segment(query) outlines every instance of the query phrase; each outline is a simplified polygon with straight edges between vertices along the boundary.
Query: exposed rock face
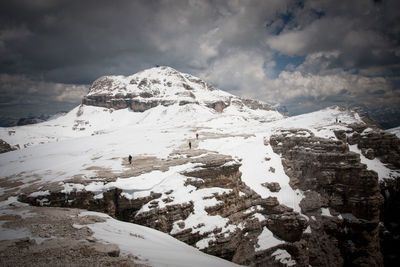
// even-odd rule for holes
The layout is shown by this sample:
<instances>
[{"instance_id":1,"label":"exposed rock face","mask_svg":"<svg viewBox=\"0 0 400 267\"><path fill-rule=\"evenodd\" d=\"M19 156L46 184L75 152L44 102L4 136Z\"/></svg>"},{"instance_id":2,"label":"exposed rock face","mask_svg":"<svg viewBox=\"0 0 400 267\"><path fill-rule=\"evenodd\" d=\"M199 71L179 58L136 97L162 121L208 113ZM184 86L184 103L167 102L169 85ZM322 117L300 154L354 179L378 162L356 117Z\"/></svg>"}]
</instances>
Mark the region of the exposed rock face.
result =
<instances>
[{"instance_id":1,"label":"exposed rock face","mask_svg":"<svg viewBox=\"0 0 400 267\"><path fill-rule=\"evenodd\" d=\"M305 197L300 204L303 213L310 217L314 216L317 220L310 219L311 233L304 238L308 241L310 264L314 266L366 265L374 266L383 264L379 243L379 212L380 206L383 202L376 173L367 170L365 165L361 164L359 155L349 151L347 145L341 141L334 141L315 137L312 133L305 130L293 130L271 137L270 142L275 152L282 154L285 171L290 178L291 186L306 191ZM353 214L342 218L330 215L340 214Z\"/></svg>"},{"instance_id":2,"label":"exposed rock face","mask_svg":"<svg viewBox=\"0 0 400 267\"><path fill-rule=\"evenodd\" d=\"M88 96L85 96L83 100L82 99L82 104L86 105L103 107L107 108L120 109L129 108L136 112L143 112L151 108L155 107L159 105L169 106L175 103L172 101L142 101L133 99L136 96L131 96L127 95L120 98L112 97L105 95L92 95Z\"/></svg>"},{"instance_id":3,"label":"exposed rock face","mask_svg":"<svg viewBox=\"0 0 400 267\"><path fill-rule=\"evenodd\" d=\"M249 99L245 99L241 98L242 103L246 106L252 109L272 110L276 110L274 108L269 105L265 103L260 102L255 100Z\"/></svg>"},{"instance_id":4,"label":"exposed rock face","mask_svg":"<svg viewBox=\"0 0 400 267\"><path fill-rule=\"evenodd\" d=\"M272 192L279 192L281 188L279 184L280 183L272 182L270 183L268 182L261 184L266 187Z\"/></svg>"},{"instance_id":5,"label":"exposed rock face","mask_svg":"<svg viewBox=\"0 0 400 267\"><path fill-rule=\"evenodd\" d=\"M233 166L220 168L211 166L199 171L195 171L184 174L193 177L201 177L204 182L198 184L188 179L188 183L198 188L219 187L230 188L234 190L231 193L218 196L217 199L223 201L223 203L213 207L207 208L210 215L219 215L225 218L229 218L229 222L233 224L243 224L243 229L239 229L227 236L223 234L217 236L216 241L211 241L208 247L203 251L242 264L248 264L258 262L263 265L272 265L276 264L275 260L270 257L273 251L265 252L262 255L254 251L254 247L257 247L256 241L258 236L263 228L266 227L277 236L286 241L291 242L298 241L301 237L302 233L307 226L307 222L303 217L284 206L280 205L276 198L272 197L265 199L260 198L257 194L240 181L240 174L235 169L239 166ZM182 232L173 236L186 241L186 238L182 238L189 233ZM253 215L257 213L261 214L264 219L255 218ZM232 173L227 177L228 173Z\"/></svg>"},{"instance_id":6,"label":"exposed rock face","mask_svg":"<svg viewBox=\"0 0 400 267\"><path fill-rule=\"evenodd\" d=\"M382 254L384 254L385 266L396 266L400 259L397 250L400 245L400 240L395 237L400 235L400 183L398 178L385 177L380 181L380 190L384 200L380 213L380 219L382 223L380 230L380 238ZM335 133L338 138L342 140L346 140L349 144L357 146L365 157L369 159L379 158L380 161L387 164L386 166L392 169L400 169L400 140L393 134L382 131L368 131L367 126L363 125L354 124L350 126L351 130L345 131L336 131Z\"/></svg>"},{"instance_id":7,"label":"exposed rock face","mask_svg":"<svg viewBox=\"0 0 400 267\"><path fill-rule=\"evenodd\" d=\"M158 208L158 205L155 205L153 207L149 212L141 213L136 216L129 216L132 218L122 218L125 220L134 222L143 225L168 233L172 230L173 223L176 221L185 220L190 214L193 210L193 204L190 200L190 202L179 205L169 205L164 208ZM185 240L186 243L191 243L187 240ZM155 204L158 202L157 201L152 202ZM169 200L161 200L166 202Z\"/></svg>"},{"instance_id":8,"label":"exposed rock face","mask_svg":"<svg viewBox=\"0 0 400 267\"><path fill-rule=\"evenodd\" d=\"M0 154L3 153L4 153L15 150L15 148L14 148L9 144L3 140L1 138L0 140Z\"/></svg>"},{"instance_id":9,"label":"exposed rock face","mask_svg":"<svg viewBox=\"0 0 400 267\"><path fill-rule=\"evenodd\" d=\"M230 105L230 103L226 103L222 101L220 101L216 102L207 104L208 107L213 109L218 112L222 112L226 107Z\"/></svg>"},{"instance_id":10,"label":"exposed rock face","mask_svg":"<svg viewBox=\"0 0 400 267\"><path fill-rule=\"evenodd\" d=\"M392 165L392 168L400 168L400 139L393 134L388 132L382 131L368 131L367 126L363 125L354 125L350 125L353 131L339 131L335 132L336 136L342 139L347 137L347 142L352 145L357 144L357 147L362 151L363 155L370 159L377 157L383 162Z\"/></svg>"},{"instance_id":11,"label":"exposed rock face","mask_svg":"<svg viewBox=\"0 0 400 267\"><path fill-rule=\"evenodd\" d=\"M381 192L384 197L385 201L382 207L381 212L381 222L384 222L381 226L380 232L381 250L384 256L385 266L397 266L400 259L400 256L398 252L398 248L400 247L400 239L398 238L400 235L400 182L399 178L394 180L388 180L384 183L381 183Z\"/></svg>"},{"instance_id":12,"label":"exposed rock face","mask_svg":"<svg viewBox=\"0 0 400 267\"><path fill-rule=\"evenodd\" d=\"M301 239L303 232L306 228L308 224L306 219L296 214L274 214L269 217L267 221L267 228L270 230L280 238L287 241L292 242L298 241Z\"/></svg>"}]
</instances>

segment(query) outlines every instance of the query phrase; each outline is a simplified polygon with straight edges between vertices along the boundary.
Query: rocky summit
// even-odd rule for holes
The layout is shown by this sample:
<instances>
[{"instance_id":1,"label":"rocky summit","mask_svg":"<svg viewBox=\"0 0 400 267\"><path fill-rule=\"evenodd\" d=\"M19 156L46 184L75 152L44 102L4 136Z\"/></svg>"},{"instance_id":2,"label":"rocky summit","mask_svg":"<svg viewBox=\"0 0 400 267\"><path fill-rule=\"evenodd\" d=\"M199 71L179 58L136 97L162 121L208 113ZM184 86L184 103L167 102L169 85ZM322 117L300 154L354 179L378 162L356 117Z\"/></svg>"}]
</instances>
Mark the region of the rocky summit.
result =
<instances>
[{"instance_id":1,"label":"rocky summit","mask_svg":"<svg viewBox=\"0 0 400 267\"><path fill-rule=\"evenodd\" d=\"M198 78L167 67L155 67L130 76L104 76L95 81L80 105L63 116L37 124L0 129L3 150L0 156L0 261L6 265L41 265L158 266L237 266L397 266L400 224L399 212L400 142L396 135L383 130L362 114L335 106L315 112L292 117L284 116L271 106L260 101L241 98L219 90Z\"/></svg>"},{"instance_id":2,"label":"rocky summit","mask_svg":"<svg viewBox=\"0 0 400 267\"><path fill-rule=\"evenodd\" d=\"M168 106L179 104L180 106L190 104L197 104L211 108L218 112L222 112L224 109L232 104L249 107L253 109L276 110L268 104L253 100L240 98L223 91L216 89L202 80L189 74L181 73L172 68L166 66L162 66L142 71L129 77L119 76L105 76L98 79L92 84L87 95L83 99L82 104L116 109L130 108L134 112L142 112L159 105Z\"/></svg>"}]
</instances>

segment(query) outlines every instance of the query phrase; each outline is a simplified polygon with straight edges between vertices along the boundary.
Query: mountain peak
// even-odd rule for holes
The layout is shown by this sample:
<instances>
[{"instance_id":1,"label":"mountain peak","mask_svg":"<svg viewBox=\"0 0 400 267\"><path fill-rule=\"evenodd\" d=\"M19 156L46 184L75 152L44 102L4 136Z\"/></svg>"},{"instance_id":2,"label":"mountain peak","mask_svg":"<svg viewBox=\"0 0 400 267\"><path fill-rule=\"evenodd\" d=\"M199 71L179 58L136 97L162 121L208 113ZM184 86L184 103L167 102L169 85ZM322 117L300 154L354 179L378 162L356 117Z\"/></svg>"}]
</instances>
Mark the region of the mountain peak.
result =
<instances>
[{"instance_id":1,"label":"mountain peak","mask_svg":"<svg viewBox=\"0 0 400 267\"><path fill-rule=\"evenodd\" d=\"M134 111L142 112L159 105L167 106L175 104L183 105L190 104L195 104L205 106L213 109L219 112L233 103L253 109L276 110L268 104L254 100L242 99L227 92L215 88L201 79L192 75L180 72L168 66L161 66L148 69L129 76L103 76L96 80L91 86L88 95L83 99L82 103L86 105L98 106L117 109L130 108Z\"/></svg>"},{"instance_id":2,"label":"mountain peak","mask_svg":"<svg viewBox=\"0 0 400 267\"><path fill-rule=\"evenodd\" d=\"M144 74L147 76L157 75L164 76L172 76L176 75L179 76L184 75L184 74L173 68L168 66L158 66L143 70L133 75L140 74Z\"/></svg>"},{"instance_id":3,"label":"mountain peak","mask_svg":"<svg viewBox=\"0 0 400 267\"><path fill-rule=\"evenodd\" d=\"M196 77L189 74L182 73L168 66L162 66L160 67L155 67L141 71L135 74L128 76L124 76L120 75L116 76L103 76L96 80L91 86L88 95L108 95L127 94L140 95L140 93L145 92L156 94L164 93L164 96L169 91L175 91L179 90L186 91L194 91L201 90L212 91L217 90L199 78Z\"/></svg>"}]
</instances>

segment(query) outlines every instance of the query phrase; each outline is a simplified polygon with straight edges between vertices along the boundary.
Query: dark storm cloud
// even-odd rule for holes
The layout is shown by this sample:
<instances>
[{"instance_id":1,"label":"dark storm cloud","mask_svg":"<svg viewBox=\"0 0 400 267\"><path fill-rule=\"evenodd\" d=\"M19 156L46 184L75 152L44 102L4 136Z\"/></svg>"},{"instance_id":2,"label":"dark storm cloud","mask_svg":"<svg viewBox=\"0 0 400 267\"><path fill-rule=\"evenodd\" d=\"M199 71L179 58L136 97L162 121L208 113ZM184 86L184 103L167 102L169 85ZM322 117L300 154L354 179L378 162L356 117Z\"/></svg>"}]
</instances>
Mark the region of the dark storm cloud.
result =
<instances>
[{"instance_id":1,"label":"dark storm cloud","mask_svg":"<svg viewBox=\"0 0 400 267\"><path fill-rule=\"evenodd\" d=\"M398 74L400 58L399 44L400 40L400 15L398 11L400 7L400 1L386 1L378 2L361 0L351 1L312 1L304 1L304 7L293 9L293 18L285 27L279 35L271 38L267 41L270 46L285 54L302 55L308 55L312 53L338 51L338 56L329 63L331 68L354 68L365 70L379 66L386 66L383 72L394 71ZM324 14L319 17L315 17L316 13Z\"/></svg>"},{"instance_id":2,"label":"dark storm cloud","mask_svg":"<svg viewBox=\"0 0 400 267\"><path fill-rule=\"evenodd\" d=\"M150 31L152 26L150 22L154 15L152 1L142 1L147 5L142 5L135 1L7 1L3 1L0 7L1 13L1 32L10 32L11 37L1 35L2 49L0 71L8 73L23 73L34 76L39 74L46 79L57 82L88 83L103 73L113 71L107 68L118 68L117 60L124 56L129 60L134 60L137 55L141 55L138 60L155 49L150 43L146 42L146 32Z\"/></svg>"},{"instance_id":3,"label":"dark storm cloud","mask_svg":"<svg viewBox=\"0 0 400 267\"><path fill-rule=\"evenodd\" d=\"M0 29L1 54L0 71L4 73L22 73L34 76L40 74L44 79L57 82L88 83L101 75L112 73L130 74L143 68L162 63L185 69L205 69L213 58L222 56L227 51L234 49L258 49L266 33L263 26L268 19L287 8L286 1L249 1L244 7L241 1L109 1L101 0L99 1L2 1L0 5L1 24Z\"/></svg>"},{"instance_id":4,"label":"dark storm cloud","mask_svg":"<svg viewBox=\"0 0 400 267\"><path fill-rule=\"evenodd\" d=\"M60 111L68 111L77 105L77 100L81 99L86 93L88 89L85 85L62 84L58 83L42 81L35 81L23 75L16 75L0 74L0 120L5 117L17 118L26 116L29 114L37 115L42 114L53 114Z\"/></svg>"},{"instance_id":5,"label":"dark storm cloud","mask_svg":"<svg viewBox=\"0 0 400 267\"><path fill-rule=\"evenodd\" d=\"M370 1L303 1L257 1L244 2L230 1L226 2L218 1L100 1L1 1L0 6L0 42L1 52L0 73L21 73L34 76L40 74L42 78L56 82L89 83L102 74L115 73L129 74L142 68L154 65L160 61L186 69L204 69L216 59L225 56L227 51L235 50L246 51L271 52L261 43L265 40L267 45L283 54L304 55L319 52L339 51L338 56L330 61L330 68L355 68L366 69L384 65L395 68L399 61L399 50L400 30L397 22L400 18L397 11L400 7L397 1L377 3Z\"/></svg>"},{"instance_id":6,"label":"dark storm cloud","mask_svg":"<svg viewBox=\"0 0 400 267\"><path fill-rule=\"evenodd\" d=\"M88 90L87 86L83 85L64 84L42 81L34 81L22 75L14 75L0 74L0 85L2 89L0 92L0 99L8 98L7 103L0 100L0 105L10 105L19 103L21 104L36 103L38 104L50 101L75 102L75 99L83 97Z\"/></svg>"},{"instance_id":7,"label":"dark storm cloud","mask_svg":"<svg viewBox=\"0 0 400 267\"><path fill-rule=\"evenodd\" d=\"M297 98L325 100L325 106L334 102L350 101L371 102L378 94L380 101L393 105L399 98L389 96L398 89L400 72L400 22L398 1L317 1L271 0L237 1L162 0L136 1L125 0L113 1L106 0L70 1L64 0L15 1L0 1L0 74L15 77L14 91L5 86L4 76L0 77L0 89L4 102L17 104L18 94L24 92L28 80L38 89L29 96L48 102L61 95L60 89L52 89L53 84L70 89L72 85L87 85L100 76L111 74L130 74L155 65L169 65L179 70L200 76L220 88L239 95L257 98L270 102L295 103ZM64 99L78 104L87 87L76 87L75 90L65 90Z\"/></svg>"}]
</instances>

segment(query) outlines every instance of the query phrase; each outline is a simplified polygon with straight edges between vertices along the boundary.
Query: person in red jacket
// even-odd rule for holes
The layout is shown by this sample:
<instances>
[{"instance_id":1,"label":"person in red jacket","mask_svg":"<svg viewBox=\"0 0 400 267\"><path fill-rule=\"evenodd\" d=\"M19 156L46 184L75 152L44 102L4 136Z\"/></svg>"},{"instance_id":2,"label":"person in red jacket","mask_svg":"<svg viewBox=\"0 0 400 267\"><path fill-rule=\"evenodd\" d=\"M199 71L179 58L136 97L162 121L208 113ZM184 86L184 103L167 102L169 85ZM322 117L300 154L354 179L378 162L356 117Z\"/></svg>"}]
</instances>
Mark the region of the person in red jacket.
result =
<instances>
[{"instance_id":1,"label":"person in red jacket","mask_svg":"<svg viewBox=\"0 0 400 267\"><path fill-rule=\"evenodd\" d=\"M196 135L196 139L198 139L199 134L197 132Z\"/></svg>"}]
</instances>

